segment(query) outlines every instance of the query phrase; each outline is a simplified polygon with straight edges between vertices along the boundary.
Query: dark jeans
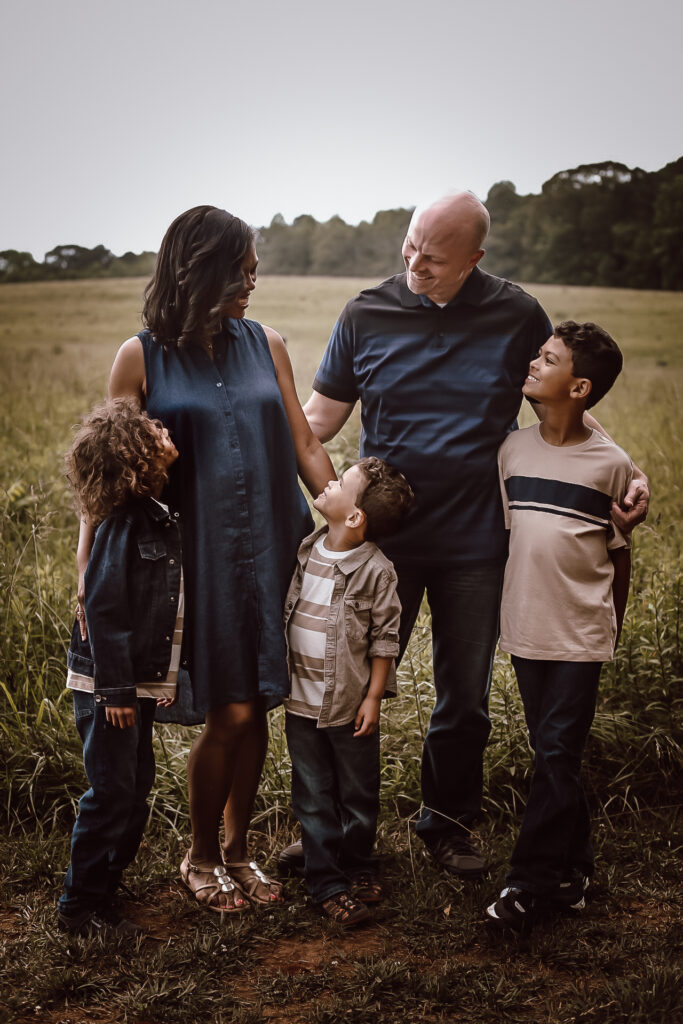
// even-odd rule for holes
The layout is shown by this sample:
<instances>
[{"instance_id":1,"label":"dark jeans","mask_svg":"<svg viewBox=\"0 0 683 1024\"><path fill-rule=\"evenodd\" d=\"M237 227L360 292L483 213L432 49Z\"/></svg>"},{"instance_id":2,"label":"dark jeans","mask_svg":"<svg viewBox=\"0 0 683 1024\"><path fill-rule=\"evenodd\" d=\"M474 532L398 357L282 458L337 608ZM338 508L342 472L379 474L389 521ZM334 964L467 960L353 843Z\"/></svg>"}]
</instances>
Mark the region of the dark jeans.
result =
<instances>
[{"instance_id":1,"label":"dark jeans","mask_svg":"<svg viewBox=\"0 0 683 1024\"><path fill-rule=\"evenodd\" d=\"M432 640L436 699L423 749L421 782L424 807L417 825L417 832L427 843L465 831L480 813L483 787L483 755L489 735L488 698L493 660L499 629L500 597L504 565L497 562L438 566L417 566L395 563L398 579L398 594L402 605L401 628L401 655L405 650L418 613L425 588L432 616Z\"/></svg>"},{"instance_id":2,"label":"dark jeans","mask_svg":"<svg viewBox=\"0 0 683 1024\"><path fill-rule=\"evenodd\" d=\"M155 763L152 744L153 725L156 701L149 698L138 699L135 725L122 729L106 722L105 707L95 702L93 694L74 690L73 696L76 725L83 744L84 767L90 787L79 801L79 813L72 833L71 858L58 906L64 914L75 914L85 909L96 909L105 904L118 885L124 870L134 858L140 844L149 811L147 799L155 778Z\"/></svg>"},{"instance_id":3,"label":"dark jeans","mask_svg":"<svg viewBox=\"0 0 683 1024\"><path fill-rule=\"evenodd\" d=\"M307 887L313 900L320 903L337 893L349 890L353 876L359 872L373 869L372 851L375 839L379 806L380 771L379 766L379 730L369 736L353 737L354 723L319 729L315 720L286 713L286 734L292 766L292 801L294 811L301 825Z\"/></svg>"},{"instance_id":4,"label":"dark jeans","mask_svg":"<svg viewBox=\"0 0 683 1024\"><path fill-rule=\"evenodd\" d=\"M518 839L512 854L507 883L538 895L561 900L564 895L570 903L582 892L573 885L560 890L561 883L575 882L577 874L591 876L594 860L590 834L590 814L581 780L581 764L584 747L594 716L601 662L536 661L513 656L512 660L523 701L530 742L535 754L534 769L529 796Z\"/></svg>"}]
</instances>

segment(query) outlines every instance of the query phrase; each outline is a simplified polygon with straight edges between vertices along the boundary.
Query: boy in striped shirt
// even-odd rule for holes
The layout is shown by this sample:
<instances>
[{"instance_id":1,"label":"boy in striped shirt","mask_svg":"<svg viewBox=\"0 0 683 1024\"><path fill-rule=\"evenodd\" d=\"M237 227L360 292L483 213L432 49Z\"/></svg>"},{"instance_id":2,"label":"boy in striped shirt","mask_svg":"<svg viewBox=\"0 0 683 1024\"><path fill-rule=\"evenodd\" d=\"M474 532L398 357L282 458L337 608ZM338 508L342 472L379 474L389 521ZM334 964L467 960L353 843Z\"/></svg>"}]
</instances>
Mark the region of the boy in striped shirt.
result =
<instances>
[{"instance_id":1,"label":"boy in striped shirt","mask_svg":"<svg viewBox=\"0 0 683 1024\"><path fill-rule=\"evenodd\" d=\"M566 321L558 325L531 365L522 391L539 405L539 424L510 434L499 450L499 468L506 526L510 531L510 547L502 595L500 647L511 655L524 706L530 744L535 753L534 774L520 832L513 851L505 889L487 911L490 923L526 932L537 917L552 909L583 908L585 891L594 866L589 810L581 781L581 757L594 715L601 664L611 659L620 633L629 590L630 544L610 519L611 504L622 502L632 475L632 460L606 436L584 425L584 414L611 388L622 367L622 354L611 336L595 324Z\"/></svg>"},{"instance_id":2,"label":"boy in striped shirt","mask_svg":"<svg viewBox=\"0 0 683 1024\"><path fill-rule=\"evenodd\" d=\"M413 494L403 475L378 458L363 458L325 488L313 503L328 524L303 540L284 608L292 691L285 704L287 738L292 764L292 802L301 825L307 889L324 914L347 928L369 918L366 904L378 902L383 897L372 859L379 805L379 710L383 695L395 693L395 659L398 654L400 609L393 566L374 543L377 538L389 536L402 522L412 503Z\"/></svg>"}]
</instances>

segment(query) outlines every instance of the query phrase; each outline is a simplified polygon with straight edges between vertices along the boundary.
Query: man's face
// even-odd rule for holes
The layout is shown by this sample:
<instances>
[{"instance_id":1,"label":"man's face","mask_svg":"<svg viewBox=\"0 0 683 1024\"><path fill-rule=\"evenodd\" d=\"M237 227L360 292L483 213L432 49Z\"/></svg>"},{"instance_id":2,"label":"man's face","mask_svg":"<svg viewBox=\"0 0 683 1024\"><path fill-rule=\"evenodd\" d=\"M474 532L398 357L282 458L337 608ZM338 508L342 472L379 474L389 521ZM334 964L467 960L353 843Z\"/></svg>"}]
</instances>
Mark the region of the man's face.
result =
<instances>
[{"instance_id":1,"label":"man's face","mask_svg":"<svg viewBox=\"0 0 683 1024\"><path fill-rule=\"evenodd\" d=\"M483 254L481 249L473 250L470 226L465 219L461 224L452 219L440 218L438 210L431 208L414 215L402 248L402 253L406 268L408 286L413 293L423 295L437 303L446 303L455 296Z\"/></svg>"}]
</instances>

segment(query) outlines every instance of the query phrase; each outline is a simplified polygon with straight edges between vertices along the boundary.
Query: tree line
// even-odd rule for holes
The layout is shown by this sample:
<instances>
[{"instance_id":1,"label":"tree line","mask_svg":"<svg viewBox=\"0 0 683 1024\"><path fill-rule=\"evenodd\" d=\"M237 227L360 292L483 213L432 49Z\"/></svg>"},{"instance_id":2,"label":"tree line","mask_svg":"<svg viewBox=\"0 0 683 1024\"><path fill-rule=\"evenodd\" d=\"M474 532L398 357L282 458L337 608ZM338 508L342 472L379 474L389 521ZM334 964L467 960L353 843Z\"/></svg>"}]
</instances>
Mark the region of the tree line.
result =
<instances>
[{"instance_id":1,"label":"tree line","mask_svg":"<svg viewBox=\"0 0 683 1024\"><path fill-rule=\"evenodd\" d=\"M492 186L485 202L493 220L482 267L491 273L518 281L657 289L683 290L683 157L653 173L612 161L590 164L559 172L543 184L540 194L519 195L513 182L501 181ZM372 221L353 226L336 216L323 223L308 214L297 217L290 225L277 213L268 226L259 229L259 251L262 271L266 274L352 276L382 278L402 270L400 251L412 210L401 208L377 212ZM0 282L150 275L156 254L147 252L116 257L103 244L90 249L75 245L58 245L39 264L30 253L7 250L0 252Z\"/></svg>"}]
</instances>

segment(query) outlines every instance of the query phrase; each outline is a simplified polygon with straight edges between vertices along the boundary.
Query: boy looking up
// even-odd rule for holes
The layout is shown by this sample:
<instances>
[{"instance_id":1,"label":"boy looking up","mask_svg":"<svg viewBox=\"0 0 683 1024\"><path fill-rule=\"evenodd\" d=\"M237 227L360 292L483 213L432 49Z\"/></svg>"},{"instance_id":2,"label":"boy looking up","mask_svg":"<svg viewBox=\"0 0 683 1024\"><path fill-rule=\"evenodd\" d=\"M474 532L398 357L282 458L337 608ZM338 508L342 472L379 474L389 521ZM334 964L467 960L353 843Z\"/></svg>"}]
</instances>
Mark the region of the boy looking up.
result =
<instances>
[{"instance_id":1,"label":"boy looking up","mask_svg":"<svg viewBox=\"0 0 683 1024\"><path fill-rule=\"evenodd\" d=\"M374 456L360 460L337 480L331 481L313 503L328 524L303 540L285 605L285 616L291 676L291 694L285 703L287 740L292 763L292 803L301 827L307 889L324 914L347 928L369 917L366 903L376 903L383 897L371 856L375 839L379 802L379 710L385 691L395 693L394 659L397 655L400 612L394 568L373 541L389 535L400 525L412 503L413 493L402 474Z\"/></svg>"},{"instance_id":2,"label":"boy looking up","mask_svg":"<svg viewBox=\"0 0 683 1024\"><path fill-rule=\"evenodd\" d=\"M544 407L540 424L511 433L500 448L498 459L506 525L510 532L509 556L505 571L501 612L501 648L512 655L535 761L529 797L503 892L487 909L490 922L519 931L527 930L541 911L554 907L583 907L583 895L594 867L589 811L580 776L583 748L593 719L601 664L611 659L621 628L628 594L630 570L629 543L610 519L611 502L621 502L632 478L632 464L628 456L604 435L584 425L583 416L612 386L622 367L622 353L608 333L593 323L562 322L532 362L522 391Z\"/></svg>"}]
</instances>

